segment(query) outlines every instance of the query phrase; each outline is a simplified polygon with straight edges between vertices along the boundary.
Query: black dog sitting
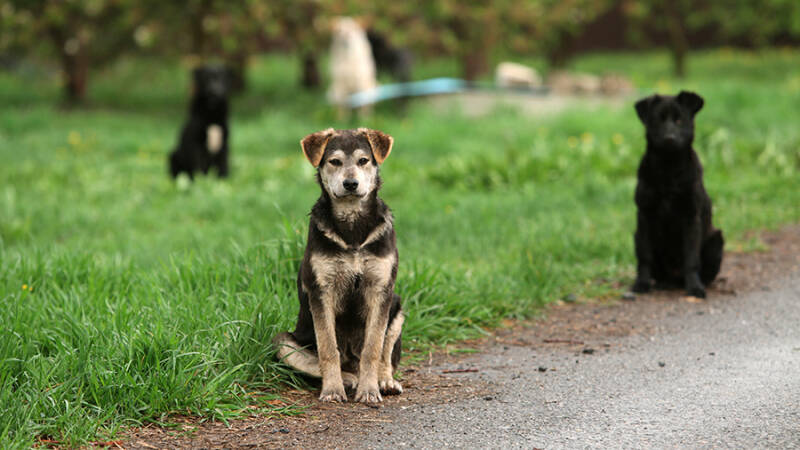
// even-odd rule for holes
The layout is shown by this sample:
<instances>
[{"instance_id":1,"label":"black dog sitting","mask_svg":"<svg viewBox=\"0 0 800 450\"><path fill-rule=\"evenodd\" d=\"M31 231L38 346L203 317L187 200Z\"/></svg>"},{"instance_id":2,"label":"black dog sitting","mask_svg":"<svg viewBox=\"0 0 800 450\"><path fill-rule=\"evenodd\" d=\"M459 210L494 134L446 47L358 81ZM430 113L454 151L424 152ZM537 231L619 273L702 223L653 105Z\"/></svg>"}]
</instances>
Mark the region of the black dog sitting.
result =
<instances>
[{"instance_id":1,"label":"black dog sitting","mask_svg":"<svg viewBox=\"0 0 800 450\"><path fill-rule=\"evenodd\" d=\"M169 169L173 178L184 172L192 179L196 170L206 174L212 166L216 168L219 177L225 177L229 174L228 116L229 73L225 67L203 66L193 70L193 94L190 105L190 117L182 130L177 149L169 155Z\"/></svg>"},{"instance_id":2,"label":"black dog sitting","mask_svg":"<svg viewBox=\"0 0 800 450\"><path fill-rule=\"evenodd\" d=\"M694 117L705 102L696 93L681 91L676 97L655 95L642 99L636 103L635 108L646 129L647 148L638 170L638 182L635 199L638 209L635 248L638 261L637 278L632 288L634 292L648 292L654 281L660 286L683 285L689 295L702 298L706 295L704 286L714 280L720 270L724 244L722 232L712 226L712 204L702 182L703 168L692 146L694 135Z\"/></svg>"}]
</instances>

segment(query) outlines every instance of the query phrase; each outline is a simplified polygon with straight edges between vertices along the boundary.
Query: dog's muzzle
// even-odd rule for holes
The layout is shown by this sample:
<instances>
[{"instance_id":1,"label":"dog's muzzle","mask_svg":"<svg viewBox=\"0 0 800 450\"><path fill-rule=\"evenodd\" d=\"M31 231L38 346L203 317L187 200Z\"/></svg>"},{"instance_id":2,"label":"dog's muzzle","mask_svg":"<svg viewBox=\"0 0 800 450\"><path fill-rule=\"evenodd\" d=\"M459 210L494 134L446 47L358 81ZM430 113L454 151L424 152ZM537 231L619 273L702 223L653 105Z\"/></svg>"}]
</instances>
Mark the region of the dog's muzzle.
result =
<instances>
[{"instance_id":1,"label":"dog's muzzle","mask_svg":"<svg viewBox=\"0 0 800 450\"><path fill-rule=\"evenodd\" d=\"M343 182L343 186L348 193L350 194L355 193L358 187L359 183L356 179L350 178L349 179L345 179Z\"/></svg>"}]
</instances>

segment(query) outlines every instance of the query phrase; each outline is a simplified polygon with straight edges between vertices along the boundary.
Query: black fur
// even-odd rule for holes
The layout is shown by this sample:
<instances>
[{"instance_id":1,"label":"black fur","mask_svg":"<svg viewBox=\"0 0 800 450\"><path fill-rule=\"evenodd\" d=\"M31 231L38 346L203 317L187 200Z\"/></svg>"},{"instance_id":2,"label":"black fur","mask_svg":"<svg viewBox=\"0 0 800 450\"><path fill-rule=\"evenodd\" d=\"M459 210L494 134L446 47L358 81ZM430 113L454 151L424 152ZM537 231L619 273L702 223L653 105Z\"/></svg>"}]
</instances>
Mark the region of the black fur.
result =
<instances>
[{"instance_id":1,"label":"black fur","mask_svg":"<svg viewBox=\"0 0 800 450\"><path fill-rule=\"evenodd\" d=\"M176 177L181 173L186 173L192 180L196 171L206 175L211 167L216 168L219 177L227 177L229 173L229 152L228 101L230 86L229 71L222 67L204 66L193 70L194 90L189 109L189 118L182 130L177 148L169 155L169 168L172 178ZM207 130L212 124L222 128L222 146L215 154L207 146Z\"/></svg>"},{"instance_id":2,"label":"black fur","mask_svg":"<svg viewBox=\"0 0 800 450\"><path fill-rule=\"evenodd\" d=\"M411 73L413 61L410 51L404 48L399 48L392 45L384 35L371 29L367 31L367 37L370 44L377 71L388 74L394 79L400 82L407 82L411 80Z\"/></svg>"},{"instance_id":3,"label":"black fur","mask_svg":"<svg viewBox=\"0 0 800 450\"><path fill-rule=\"evenodd\" d=\"M317 170L317 180L321 190L321 196L311 210L307 244L297 279L300 308L295 329L291 334L299 345L306 346L316 353L316 340L311 311L315 303L320 301L321 293L311 266L310 258L312 254L336 255L354 251L354 247L359 247L378 226L393 220L390 209L377 195L382 182L378 174L373 191L369 194L366 207L361 217L353 223L344 222L337 219L333 212L332 199L323 186L318 173L325 166L329 151L326 151ZM352 282L344 299L345 305L335 319L337 343L342 359L342 371L357 372L365 333L364 290L359 276ZM393 253L395 262L392 268L390 281L385 290L382 308L389 311L387 324L391 324L401 309L401 298L393 290L397 273L397 255L395 228L390 227L383 235L361 249L377 257L384 257ZM359 148L370 148L369 142L361 134L347 130L337 132L328 142L326 149L341 149L347 153ZM395 370L401 357L402 333L393 347L392 364ZM351 248L345 249L325 235L321 228L334 231ZM304 292L303 285L308 288L308 292ZM377 164L373 158L372 164Z\"/></svg>"},{"instance_id":4,"label":"black fur","mask_svg":"<svg viewBox=\"0 0 800 450\"><path fill-rule=\"evenodd\" d=\"M648 292L655 281L659 286L683 285L689 295L705 298L705 286L715 279L721 267L724 242L721 230L715 229L712 224L712 204L703 184L703 169L692 144L694 137L694 117L704 104L702 97L690 92L682 91L676 97L655 95L640 100L635 105L637 113L646 129L647 148L639 167L635 200L637 207L637 228L634 238L638 263L637 278L633 286L634 292Z\"/></svg>"}]
</instances>

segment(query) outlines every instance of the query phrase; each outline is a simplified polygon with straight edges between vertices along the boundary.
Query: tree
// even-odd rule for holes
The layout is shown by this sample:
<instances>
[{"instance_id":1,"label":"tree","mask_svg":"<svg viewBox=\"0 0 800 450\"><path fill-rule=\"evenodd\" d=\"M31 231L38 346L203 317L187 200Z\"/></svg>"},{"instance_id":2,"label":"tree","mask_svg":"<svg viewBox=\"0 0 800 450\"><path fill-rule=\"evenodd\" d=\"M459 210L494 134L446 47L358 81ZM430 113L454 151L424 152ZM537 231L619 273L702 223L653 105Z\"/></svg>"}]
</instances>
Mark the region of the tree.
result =
<instances>
[{"instance_id":1,"label":"tree","mask_svg":"<svg viewBox=\"0 0 800 450\"><path fill-rule=\"evenodd\" d=\"M233 91L238 92L246 88L246 72L251 56L258 51L266 28L275 20L270 3L256 0L187 0L183 2L166 2L155 0L147 0L149 14L142 25L150 30L157 49L161 54L170 56L187 55L198 61L218 60L225 63L233 72Z\"/></svg>"},{"instance_id":2,"label":"tree","mask_svg":"<svg viewBox=\"0 0 800 450\"><path fill-rule=\"evenodd\" d=\"M75 103L83 101L88 84L90 68L108 63L127 49L135 47L134 28L144 11L134 0L62 0L58 1L36 0L8 0L2 8L3 24L12 32L4 33L3 47L19 50L38 51L57 56L60 63L66 102Z\"/></svg>"},{"instance_id":3,"label":"tree","mask_svg":"<svg viewBox=\"0 0 800 450\"><path fill-rule=\"evenodd\" d=\"M793 0L764 0L757 2L742 0L729 0L725 2L709 2L705 10L704 21L710 24L716 28L721 39L736 41L752 46L762 46L767 45L777 39L784 38L795 39L800 38L800 2Z\"/></svg>"},{"instance_id":4,"label":"tree","mask_svg":"<svg viewBox=\"0 0 800 450\"><path fill-rule=\"evenodd\" d=\"M688 33L699 28L705 24L705 13L701 12L702 6L690 0L630 0L627 4L625 10L633 26L632 33L634 41L645 42L653 37L653 34L663 34L667 36L668 47L672 56L674 74L679 77L685 76L686 70L686 57L690 47Z\"/></svg>"},{"instance_id":5,"label":"tree","mask_svg":"<svg viewBox=\"0 0 800 450\"><path fill-rule=\"evenodd\" d=\"M711 33L716 43L738 43L750 46L758 46L765 45L782 36L797 39L800 35L800 3L795 0L765 0L754 2L749 0L705 1L675 0L625 0L625 10L632 23L632 37L638 41L645 41L652 38L654 34L662 33L666 35L669 49L672 55L674 74L679 77L686 76L686 58L692 46L690 36L700 30L706 30Z\"/></svg>"},{"instance_id":6,"label":"tree","mask_svg":"<svg viewBox=\"0 0 800 450\"><path fill-rule=\"evenodd\" d=\"M535 53L543 55L551 67L563 67L571 56L568 47L586 26L615 4L610 0L543 0L523 2L509 0L505 2L501 19L504 29L504 43L508 49L518 54Z\"/></svg>"},{"instance_id":7,"label":"tree","mask_svg":"<svg viewBox=\"0 0 800 450\"><path fill-rule=\"evenodd\" d=\"M271 35L287 37L291 42L300 60L300 86L311 89L319 87L322 79L320 75L319 62L319 53L327 37L323 29L324 27L319 18L329 11L335 2L316 0L272 0L275 27L270 29Z\"/></svg>"},{"instance_id":8,"label":"tree","mask_svg":"<svg viewBox=\"0 0 800 450\"><path fill-rule=\"evenodd\" d=\"M409 0L404 2L382 2L372 13L376 27L397 37L399 41L407 43L422 53L438 52L454 55L459 60L464 78L473 79L487 71L492 53L498 46L517 54L541 54L554 66L564 65L569 55L565 50L573 37L584 27L612 5L612 0L497 0L493 1L477 0L441 0L435 1Z\"/></svg>"},{"instance_id":9,"label":"tree","mask_svg":"<svg viewBox=\"0 0 800 450\"><path fill-rule=\"evenodd\" d=\"M399 41L404 42L418 49L420 53L441 52L455 56L460 63L463 77L468 80L473 80L488 70L491 51L498 40L500 28L499 24L500 8L491 1L481 0L440 0L436 1L418 0L409 0L405 2L384 2L371 12L376 22L376 27L384 31L394 31L393 35L401 34ZM406 33L397 33L396 29L403 29Z\"/></svg>"}]
</instances>

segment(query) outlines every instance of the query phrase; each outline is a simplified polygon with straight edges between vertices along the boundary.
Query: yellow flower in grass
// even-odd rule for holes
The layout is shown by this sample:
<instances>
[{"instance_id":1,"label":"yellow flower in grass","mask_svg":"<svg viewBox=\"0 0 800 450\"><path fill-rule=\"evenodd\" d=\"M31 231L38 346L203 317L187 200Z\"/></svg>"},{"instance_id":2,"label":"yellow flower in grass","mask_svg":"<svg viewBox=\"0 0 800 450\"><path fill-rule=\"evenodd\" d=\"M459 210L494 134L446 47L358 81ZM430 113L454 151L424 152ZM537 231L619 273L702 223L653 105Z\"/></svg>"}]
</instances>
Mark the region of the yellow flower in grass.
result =
<instances>
[{"instance_id":1,"label":"yellow flower in grass","mask_svg":"<svg viewBox=\"0 0 800 450\"><path fill-rule=\"evenodd\" d=\"M669 82L667 80L661 79L656 82L656 88L657 92L662 93L667 93L671 90L671 86Z\"/></svg>"},{"instance_id":2,"label":"yellow flower in grass","mask_svg":"<svg viewBox=\"0 0 800 450\"><path fill-rule=\"evenodd\" d=\"M624 136L619 133L615 133L612 137L612 141L615 145L619 146L620 145L624 142Z\"/></svg>"},{"instance_id":3,"label":"yellow flower in grass","mask_svg":"<svg viewBox=\"0 0 800 450\"><path fill-rule=\"evenodd\" d=\"M81 138L81 134L77 131L73 131L75 130L69 132L67 139L68 142L71 147L76 147L80 145L82 140Z\"/></svg>"},{"instance_id":4,"label":"yellow flower in grass","mask_svg":"<svg viewBox=\"0 0 800 450\"><path fill-rule=\"evenodd\" d=\"M567 140L567 143L570 148L575 148L578 144L578 138L574 136L570 136Z\"/></svg>"},{"instance_id":5,"label":"yellow flower in grass","mask_svg":"<svg viewBox=\"0 0 800 450\"><path fill-rule=\"evenodd\" d=\"M588 132L585 132L581 134L581 141L585 144L589 144L593 142L594 138L593 134Z\"/></svg>"},{"instance_id":6,"label":"yellow flower in grass","mask_svg":"<svg viewBox=\"0 0 800 450\"><path fill-rule=\"evenodd\" d=\"M22 286L22 290L24 291L28 290L28 286L27 284L23 284Z\"/></svg>"}]
</instances>

